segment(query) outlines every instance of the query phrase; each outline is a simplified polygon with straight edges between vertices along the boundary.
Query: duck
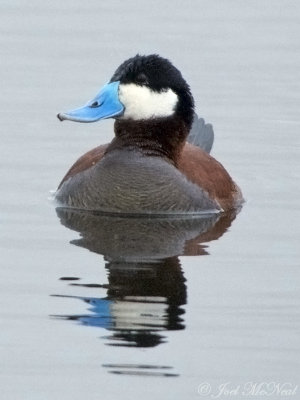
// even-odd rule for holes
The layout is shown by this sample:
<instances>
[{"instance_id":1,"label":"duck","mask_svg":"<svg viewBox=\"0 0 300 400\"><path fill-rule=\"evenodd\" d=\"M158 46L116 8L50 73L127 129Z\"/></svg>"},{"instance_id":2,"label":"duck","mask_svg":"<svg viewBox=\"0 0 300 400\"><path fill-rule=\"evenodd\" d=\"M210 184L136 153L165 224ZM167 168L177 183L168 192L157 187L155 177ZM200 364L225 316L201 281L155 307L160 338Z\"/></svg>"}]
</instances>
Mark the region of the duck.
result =
<instances>
[{"instance_id":1,"label":"duck","mask_svg":"<svg viewBox=\"0 0 300 400\"><path fill-rule=\"evenodd\" d=\"M123 62L116 70L107 84L105 84L95 97L83 106L57 115L60 121L67 120L84 123L88 123L110 118L114 119L114 137L110 143L101 145L89 151L77 160L64 177L59 185L55 195L57 202L63 207L117 214L136 215L183 215L226 212L241 206L243 197L240 189L223 166L209 154L209 149L202 148L197 141L197 132L192 132L193 123L197 122L193 97L189 86L178 69L167 59L156 54L146 55L137 55Z\"/></svg>"}]
</instances>

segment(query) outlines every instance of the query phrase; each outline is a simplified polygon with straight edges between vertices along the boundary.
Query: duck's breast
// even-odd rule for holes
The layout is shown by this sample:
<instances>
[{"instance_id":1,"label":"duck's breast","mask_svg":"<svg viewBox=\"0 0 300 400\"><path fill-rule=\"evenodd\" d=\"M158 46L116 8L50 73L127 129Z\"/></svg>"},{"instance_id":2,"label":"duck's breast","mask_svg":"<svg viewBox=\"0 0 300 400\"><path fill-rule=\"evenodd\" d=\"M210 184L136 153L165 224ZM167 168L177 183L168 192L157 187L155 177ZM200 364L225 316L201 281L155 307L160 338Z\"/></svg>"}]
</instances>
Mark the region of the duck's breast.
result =
<instances>
[{"instance_id":1,"label":"duck's breast","mask_svg":"<svg viewBox=\"0 0 300 400\"><path fill-rule=\"evenodd\" d=\"M157 214L166 213L193 213L220 210L219 204L208 196L205 190L188 180L180 171L167 161L159 157L152 157L144 155L137 151L127 150L114 150L102 157L98 163L66 179L58 190L56 197L60 202L67 206L84 209L99 210L107 212L136 213L142 214L147 213Z\"/></svg>"}]
</instances>

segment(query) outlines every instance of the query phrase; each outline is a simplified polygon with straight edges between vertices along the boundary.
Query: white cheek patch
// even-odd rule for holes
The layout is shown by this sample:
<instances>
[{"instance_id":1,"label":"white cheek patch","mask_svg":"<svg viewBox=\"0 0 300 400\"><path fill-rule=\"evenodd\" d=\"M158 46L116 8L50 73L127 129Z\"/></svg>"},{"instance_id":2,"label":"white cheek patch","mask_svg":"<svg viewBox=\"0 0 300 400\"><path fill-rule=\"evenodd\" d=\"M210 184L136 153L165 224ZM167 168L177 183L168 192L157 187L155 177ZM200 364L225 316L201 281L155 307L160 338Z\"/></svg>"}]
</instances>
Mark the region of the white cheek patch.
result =
<instances>
[{"instance_id":1,"label":"white cheek patch","mask_svg":"<svg viewBox=\"0 0 300 400\"><path fill-rule=\"evenodd\" d=\"M149 87L132 84L119 84L119 99L125 108L123 118L137 120L144 119L148 119L160 117L166 117L174 114L175 108L178 101L178 97L170 88L159 93L151 90Z\"/></svg>"}]
</instances>

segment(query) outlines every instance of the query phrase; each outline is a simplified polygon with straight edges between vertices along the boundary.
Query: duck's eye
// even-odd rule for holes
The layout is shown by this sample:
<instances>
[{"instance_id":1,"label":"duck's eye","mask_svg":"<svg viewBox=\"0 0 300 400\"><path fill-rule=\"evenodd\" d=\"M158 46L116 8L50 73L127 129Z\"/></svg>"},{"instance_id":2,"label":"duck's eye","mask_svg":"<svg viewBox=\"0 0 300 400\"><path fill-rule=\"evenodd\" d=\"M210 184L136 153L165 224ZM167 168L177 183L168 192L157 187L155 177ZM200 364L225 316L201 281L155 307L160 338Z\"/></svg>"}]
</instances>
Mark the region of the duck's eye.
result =
<instances>
[{"instance_id":1,"label":"duck's eye","mask_svg":"<svg viewBox=\"0 0 300 400\"><path fill-rule=\"evenodd\" d=\"M137 77L136 79L138 84L145 85L147 85L149 83L148 80L147 76L143 73L140 73Z\"/></svg>"}]
</instances>

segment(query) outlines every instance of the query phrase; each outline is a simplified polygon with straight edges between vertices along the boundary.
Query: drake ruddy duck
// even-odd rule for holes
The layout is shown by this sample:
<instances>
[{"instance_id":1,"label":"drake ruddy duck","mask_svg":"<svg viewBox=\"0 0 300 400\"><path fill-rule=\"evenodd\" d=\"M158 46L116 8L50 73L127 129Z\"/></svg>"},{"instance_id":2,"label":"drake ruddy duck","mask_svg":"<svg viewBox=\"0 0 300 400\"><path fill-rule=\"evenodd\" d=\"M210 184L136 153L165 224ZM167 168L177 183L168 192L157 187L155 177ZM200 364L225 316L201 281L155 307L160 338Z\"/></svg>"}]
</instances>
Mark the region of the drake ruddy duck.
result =
<instances>
[{"instance_id":1,"label":"drake ruddy duck","mask_svg":"<svg viewBox=\"0 0 300 400\"><path fill-rule=\"evenodd\" d=\"M108 83L100 91L97 96L83 107L64 113L57 114L60 120L70 120L80 122L92 122L103 119L115 118L114 130L115 136L111 143L99 146L82 156L71 168L61 182L56 193L56 198L63 206L114 213L139 214L179 214L227 211L239 206L243 200L239 189L222 165L201 148L187 142L194 118L194 102L188 85L180 73L168 60L156 55L143 56L137 55L121 64Z\"/></svg>"}]
</instances>

